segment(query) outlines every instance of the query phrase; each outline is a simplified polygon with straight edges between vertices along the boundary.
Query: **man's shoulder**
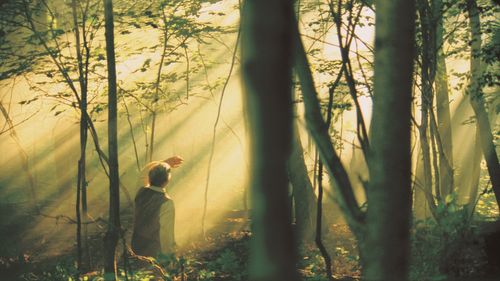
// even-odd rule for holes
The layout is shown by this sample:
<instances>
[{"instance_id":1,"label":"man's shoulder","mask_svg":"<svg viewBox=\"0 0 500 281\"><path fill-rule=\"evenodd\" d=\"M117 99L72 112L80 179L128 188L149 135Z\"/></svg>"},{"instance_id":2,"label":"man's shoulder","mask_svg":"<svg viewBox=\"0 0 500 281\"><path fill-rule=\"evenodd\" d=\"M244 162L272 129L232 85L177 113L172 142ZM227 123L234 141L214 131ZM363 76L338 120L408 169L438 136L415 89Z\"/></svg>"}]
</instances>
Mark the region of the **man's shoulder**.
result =
<instances>
[{"instance_id":1,"label":"man's shoulder","mask_svg":"<svg viewBox=\"0 0 500 281\"><path fill-rule=\"evenodd\" d=\"M137 191L136 198L148 197L159 198L163 198L165 193L161 193L153 190L150 188L146 187L142 187ZM168 199L170 199L169 196Z\"/></svg>"}]
</instances>

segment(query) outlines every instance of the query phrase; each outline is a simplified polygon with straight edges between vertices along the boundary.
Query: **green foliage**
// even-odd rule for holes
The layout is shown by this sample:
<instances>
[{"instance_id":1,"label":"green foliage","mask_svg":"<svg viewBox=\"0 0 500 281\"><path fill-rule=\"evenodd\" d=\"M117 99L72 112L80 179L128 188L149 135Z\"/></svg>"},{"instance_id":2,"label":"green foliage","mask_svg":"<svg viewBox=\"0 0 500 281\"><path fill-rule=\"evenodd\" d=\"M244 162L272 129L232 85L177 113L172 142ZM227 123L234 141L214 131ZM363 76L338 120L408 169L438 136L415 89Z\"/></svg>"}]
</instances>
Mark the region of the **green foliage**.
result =
<instances>
[{"instance_id":1,"label":"green foliage","mask_svg":"<svg viewBox=\"0 0 500 281\"><path fill-rule=\"evenodd\" d=\"M304 248L301 255L302 257L298 263L298 268L304 280L311 281L326 281L328 279L325 273L325 263L321 254L317 248L315 247L306 250ZM353 275L357 275L359 271L359 256L353 251L347 248L337 241L336 245L337 245L331 253L332 265L335 276L349 276L354 278ZM343 239L338 236L337 235L336 239ZM339 233L335 234L339 235Z\"/></svg>"},{"instance_id":2,"label":"green foliage","mask_svg":"<svg viewBox=\"0 0 500 281\"><path fill-rule=\"evenodd\" d=\"M470 216L468 208L456 204L456 195L451 195L446 198L445 202L440 202L436 209L436 220L430 219L423 221L417 221L413 227L411 241L411 255L410 280L420 281L433 280L446 280L450 277L455 278L473 275L479 273L483 269L484 263L484 254L480 239L476 230L470 223Z\"/></svg>"},{"instance_id":3,"label":"green foliage","mask_svg":"<svg viewBox=\"0 0 500 281\"><path fill-rule=\"evenodd\" d=\"M247 267L248 237L246 233L242 236L234 237L228 236L216 237L213 241L215 248L207 251L199 250L186 252L181 256L171 254L165 255L160 255L157 260L158 263L163 269L166 274L163 279L168 281L179 280L194 280L198 281L219 280L229 280L233 281L242 280L248 280L248 274ZM133 280L158 280L159 273L154 271L151 266L142 266L134 269L132 274ZM220 241L221 238L228 239L228 241Z\"/></svg>"},{"instance_id":4,"label":"green foliage","mask_svg":"<svg viewBox=\"0 0 500 281\"><path fill-rule=\"evenodd\" d=\"M200 62L201 51L200 46L209 46L211 41L223 28L213 24L215 18L224 14L215 14L208 12L211 21L206 20L207 12L203 10L207 3L211 3L219 1L203 1L193 0L185 1L177 0L171 1L159 0L141 3L133 1L133 5L127 0L117 1L116 9L119 23L116 28L122 35L131 34L137 34L137 30L140 29L154 36L158 36L158 40L152 44L140 44L131 49L133 55L140 54L143 60L141 64L136 65L133 73L148 73L147 78L135 80L134 85L125 86L124 92L125 102L134 105L140 110L147 113L170 112L182 105L186 104L190 96L202 95L206 92L203 84L199 81L199 71L206 68L205 64ZM179 86L179 81L186 82L185 86ZM194 50L198 44L198 51Z\"/></svg>"},{"instance_id":5,"label":"green foliage","mask_svg":"<svg viewBox=\"0 0 500 281\"><path fill-rule=\"evenodd\" d=\"M184 272L186 265L189 265L191 262L187 260L183 257L179 257L172 254L164 255L163 254L158 258L158 262L160 263L167 273L167 280L171 280L174 276L182 275Z\"/></svg>"},{"instance_id":6,"label":"green foliage","mask_svg":"<svg viewBox=\"0 0 500 281\"><path fill-rule=\"evenodd\" d=\"M299 260L298 267L301 274L304 278L304 280L313 281L324 281L329 280L325 274L325 265L324 260L319 251L315 249L309 253L303 255L302 259Z\"/></svg>"},{"instance_id":7,"label":"green foliage","mask_svg":"<svg viewBox=\"0 0 500 281\"><path fill-rule=\"evenodd\" d=\"M215 264L219 266L225 272L235 272L241 269L241 265L235 253L232 251L228 249L223 252L220 257L215 260Z\"/></svg>"},{"instance_id":8,"label":"green foliage","mask_svg":"<svg viewBox=\"0 0 500 281\"><path fill-rule=\"evenodd\" d=\"M217 272L224 276L230 276L232 280L246 280L248 274L246 265L246 261L245 261L238 257L236 253L229 249L227 249L222 252L218 258L213 261L209 261L207 264L207 272Z\"/></svg>"},{"instance_id":9,"label":"green foliage","mask_svg":"<svg viewBox=\"0 0 500 281\"><path fill-rule=\"evenodd\" d=\"M78 273L77 269L74 263L68 260L63 262L59 263L54 267L49 269L49 268L43 271L39 274L35 274L32 272L22 274L20 277L21 280L30 281L34 280L41 281L50 281L61 280L61 281L65 280L69 281L76 280L75 277Z\"/></svg>"},{"instance_id":10,"label":"green foliage","mask_svg":"<svg viewBox=\"0 0 500 281\"><path fill-rule=\"evenodd\" d=\"M476 220L481 221L489 221L496 220L499 215L499 211L497 203L493 189L489 184L489 177L481 177L480 181L483 181L482 185L486 186L479 196L479 200L478 200L474 210L475 211L474 215Z\"/></svg>"},{"instance_id":11,"label":"green foliage","mask_svg":"<svg viewBox=\"0 0 500 281\"><path fill-rule=\"evenodd\" d=\"M213 280L216 275L217 274L213 271L211 271L203 269L198 272L198 280L202 281L209 280Z\"/></svg>"}]
</instances>

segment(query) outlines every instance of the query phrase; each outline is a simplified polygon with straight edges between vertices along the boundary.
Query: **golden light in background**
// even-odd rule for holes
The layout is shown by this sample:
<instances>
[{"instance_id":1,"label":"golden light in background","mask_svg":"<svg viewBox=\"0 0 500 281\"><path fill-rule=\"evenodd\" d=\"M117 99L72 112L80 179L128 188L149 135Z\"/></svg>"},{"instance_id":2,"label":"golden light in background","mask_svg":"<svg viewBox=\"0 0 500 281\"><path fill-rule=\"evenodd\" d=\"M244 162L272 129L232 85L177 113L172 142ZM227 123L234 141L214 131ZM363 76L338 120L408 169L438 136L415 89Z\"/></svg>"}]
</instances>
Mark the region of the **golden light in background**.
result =
<instances>
[{"instance_id":1,"label":"golden light in background","mask_svg":"<svg viewBox=\"0 0 500 281\"><path fill-rule=\"evenodd\" d=\"M76 168L79 155L78 112L70 108L57 116L50 109L56 104L51 101L36 101L29 105L22 106L18 103L35 95L26 81L20 78L13 89L11 113L15 121L23 120L35 110L41 110L35 117L16 127L22 145L30 157L30 166L36 179L36 192L43 205L42 211L53 216L62 214L73 218L75 213ZM208 91L189 99L188 103L171 112L163 111L158 118L155 158L159 160L174 155L181 155L185 160L184 165L173 172L173 178L169 188L176 205L176 233L178 245L187 245L201 234L201 219L213 128L221 92L219 87L212 98ZM219 227L228 211L244 208L244 193L248 185L247 163L249 158L239 76L236 68L226 90L222 108L222 118L218 126L209 186L207 223L208 228ZM147 47L158 43L160 39L159 30L143 29L124 35L117 35L118 75L120 87L131 91L136 82L152 81L155 77L160 56L159 51L151 51ZM2 145L0 149L0 176L7 185L1 186L0 195L4 202L25 202L29 200L28 183L15 144L8 134L2 134L0 138ZM73 248L75 226L63 224L64 218L57 225L53 218L36 216L32 220L33 226L23 238L26 242L41 240L40 249ZM100 165L90 136L87 144L88 164L88 187L89 213L94 217L107 217L108 199L108 181ZM344 113L342 123L333 124L338 131L342 128L345 147L342 156L342 160L358 190L357 195L360 202L365 200L358 178L360 174L364 177L366 168L361 156L356 154L349 143L355 140L356 112L352 110ZM120 173L122 184L134 198L138 171L126 114L121 112L119 121ZM235 26L239 19L239 11L233 8L238 4L236 0L228 0L205 6L201 18L223 26ZM215 61L208 74L211 84L215 84L215 79L227 77L231 56L227 48L214 40L208 40L212 45L210 51L201 50L206 61ZM140 124L143 117L148 124L147 114L141 113L131 104L129 113L138 147L140 164L145 165L145 136ZM454 125L455 154L460 155L465 152L465 136L472 135L473 126ZM323 36L330 44L322 45L323 59L340 59L335 34L332 30ZM371 115L371 98L364 96L359 100L368 128ZM363 41L371 44L373 40L373 27L367 26L358 29L357 34ZM106 122L96 122L102 150L106 151ZM184 61L166 66L163 73L185 71ZM225 33L220 40L233 49L237 33ZM165 86L172 91L185 89L185 82L181 79ZM65 90L64 84L53 83L45 88L50 94ZM93 80L92 95L99 95L104 89L101 80ZM308 145L307 133L301 127L301 135L304 146L313 148L307 151L310 156L314 154L314 145ZM466 70L466 63L462 61L450 61L449 68ZM192 77L191 83L205 83L205 78L202 70ZM0 87L0 96L4 103L8 100L10 88ZM131 212L129 203L122 191L121 206L127 212ZM458 107L460 93L454 93L452 109ZM316 73L315 80L324 82L332 78ZM370 53L361 43L358 50L369 59ZM209 11L224 12L224 16L214 18L209 15ZM145 71L138 71L148 58L151 66ZM191 42L188 46L192 52L197 49L197 42ZM26 78L50 80L26 74ZM312 169L312 156L308 158L308 166ZM309 37L305 37L306 45L312 44ZM299 116L304 115L300 105L298 109ZM103 40L103 34L98 34L98 40ZM367 10L367 15L373 16L372 12ZM457 81L451 80L453 86Z\"/></svg>"}]
</instances>

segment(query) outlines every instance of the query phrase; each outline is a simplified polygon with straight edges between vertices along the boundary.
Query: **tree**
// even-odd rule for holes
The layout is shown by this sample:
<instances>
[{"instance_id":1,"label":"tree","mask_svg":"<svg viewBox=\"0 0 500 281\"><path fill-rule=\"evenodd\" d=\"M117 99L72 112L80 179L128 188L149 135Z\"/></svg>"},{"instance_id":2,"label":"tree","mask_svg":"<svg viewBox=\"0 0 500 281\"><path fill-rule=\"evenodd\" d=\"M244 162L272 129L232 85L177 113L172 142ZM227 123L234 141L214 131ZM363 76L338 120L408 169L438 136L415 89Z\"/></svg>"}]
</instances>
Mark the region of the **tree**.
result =
<instances>
[{"instance_id":1,"label":"tree","mask_svg":"<svg viewBox=\"0 0 500 281\"><path fill-rule=\"evenodd\" d=\"M160 40L154 45L141 47L141 51L147 52L151 50L159 51L159 61L151 58L145 58L143 64L133 72L146 72L152 70L156 71L151 81L135 81L135 87L129 90L121 89L126 97L131 97L136 103L140 111L145 111L145 119L141 121L141 126L145 127L145 162L153 161L157 142L158 116L164 112L169 113L181 105L187 104L189 98L195 96L195 85L190 84L190 77L197 73L201 67L199 62L190 51L190 43L196 40L200 44L205 43L205 39L221 29L199 19L203 1L193 0L157 0L146 3L135 3L131 6L128 1L120 1L116 9L121 21L126 23L120 25L120 33L127 34L138 28L145 28L159 31ZM171 86L181 79L186 79L186 88L182 92ZM184 59L186 63L186 70L182 72L171 69L171 65L183 63Z\"/></svg>"},{"instance_id":2,"label":"tree","mask_svg":"<svg viewBox=\"0 0 500 281\"><path fill-rule=\"evenodd\" d=\"M444 49L444 26L443 22L444 12L443 0L434 0L432 3L432 14L436 22L435 27L435 32L436 40L435 44L436 58L436 80L435 82L437 122L437 133L440 137L442 149L442 156L439 163L439 168L441 192L444 196L451 194L454 189L453 164L453 155L452 128L450 114L450 105L447 70Z\"/></svg>"},{"instance_id":3,"label":"tree","mask_svg":"<svg viewBox=\"0 0 500 281\"><path fill-rule=\"evenodd\" d=\"M303 147L299 136L298 127L296 124L292 143L292 151L287 166L289 179L293 189L296 230L296 238L299 243L313 241L314 237L315 224L314 215L316 212L315 204L316 198L311 181L310 181L306 164L305 164Z\"/></svg>"},{"instance_id":4,"label":"tree","mask_svg":"<svg viewBox=\"0 0 500 281\"><path fill-rule=\"evenodd\" d=\"M374 98L371 139L372 149L369 159L370 181L367 193L368 202L367 221L367 236L364 244L365 262L364 275L367 280L408 280L409 234L411 206L411 169L410 138L414 36L414 1L377 1L376 7L375 60Z\"/></svg>"},{"instance_id":5,"label":"tree","mask_svg":"<svg viewBox=\"0 0 500 281\"><path fill-rule=\"evenodd\" d=\"M419 0L417 3L419 17L421 40L420 56L421 60L420 74L421 82L421 120L418 128L420 140L420 146L422 153L423 179L423 188L431 210L434 213L436 205L433 195L433 191L439 203L442 198L439 186L438 167L435 165L438 161L434 143L434 132L431 119L433 112L432 108L434 96L433 85L435 77L436 69L435 59L436 55L435 42L435 34L433 24L433 19L429 4L427 0ZM433 170L435 177L433 182Z\"/></svg>"},{"instance_id":6,"label":"tree","mask_svg":"<svg viewBox=\"0 0 500 281\"><path fill-rule=\"evenodd\" d=\"M368 213L362 211L354 195L353 188L339 157L332 146L325 122L322 118L313 79L297 27L294 25L295 68L298 74L304 99L306 119L308 129L316 144L324 165L331 177L335 179L340 197L340 203L350 227L360 243L360 256L365 277L369 280L406 280L408 267L410 213L411 207L410 170L410 119L414 32L414 2L400 1L382 2L377 5L377 29L376 34L375 73L376 86L374 106L373 134L368 161L370 172L370 180L368 184Z\"/></svg>"},{"instance_id":7,"label":"tree","mask_svg":"<svg viewBox=\"0 0 500 281\"><path fill-rule=\"evenodd\" d=\"M117 122L117 96L116 73L116 68L114 44L114 31L113 8L112 0L104 0L105 16L105 28L106 48L108 75L108 138L109 160L109 180L110 184L109 191L109 215L108 228L104 240L104 262L105 280L117 280L117 271L115 257L116 248L120 232L119 176L118 155Z\"/></svg>"},{"instance_id":8,"label":"tree","mask_svg":"<svg viewBox=\"0 0 500 281\"><path fill-rule=\"evenodd\" d=\"M331 262L331 258L322 240L322 221L323 213L322 209L323 199L323 163L320 158L318 161L318 173L317 177L318 189L317 208L316 217L316 231L315 242L317 246L320 251L325 263L326 270L327 276L330 280L334 280L332 273ZM333 98L334 94L334 89L335 88L331 87L329 93L329 99L327 109L326 125L328 129L330 128L332 117ZM345 66L342 71L339 73L345 72Z\"/></svg>"},{"instance_id":9,"label":"tree","mask_svg":"<svg viewBox=\"0 0 500 281\"><path fill-rule=\"evenodd\" d=\"M478 6L475 0L467 0L467 9L469 17L470 33L471 37L470 62L470 67L471 77L467 91L469 96L469 99L476 117L476 125L479 131L479 139L484 157L486 162L491 181L497 202L500 209L500 165L493 141L493 137L490 124L484 103L484 98L482 88L482 73L483 75L481 56L481 46L482 42L480 24L480 16Z\"/></svg>"},{"instance_id":10,"label":"tree","mask_svg":"<svg viewBox=\"0 0 500 281\"><path fill-rule=\"evenodd\" d=\"M56 116L66 110L55 110L62 104L67 104L80 111L80 158L78 162L78 168L76 200L76 229L77 251L77 266L79 270L90 266L90 255L87 243L87 221L88 217L87 202L86 157L87 138L89 129L104 170L107 169L103 161L107 161L107 157L101 150L95 128L88 109L88 90L90 70L90 46L99 28L101 21L96 17L89 16L98 9L93 1L88 0L80 6L74 1L65 5L59 2L43 0L31 1L25 0L20 3L11 7L18 16L11 20L6 20L5 25L10 29L22 28L20 31L28 32L27 46L33 45L31 49L12 53L12 49L7 53L9 64L6 71L0 75L6 78L17 73L31 69L37 74L42 74L52 79L57 83L61 82L69 88L71 95L64 91L54 94L44 92L44 98L51 97L59 102L51 108ZM72 30L75 35L75 44L60 39L62 35ZM58 70L36 66L47 60ZM66 48L74 47L76 56L68 55L62 50ZM72 15L71 20L57 12L66 10ZM82 248L86 249L84 263L82 261ZM84 223L83 227L84 235L82 242L82 214ZM26 62L35 66L27 69ZM78 79L73 80L73 75L78 76ZM40 82L36 84L43 84L47 82ZM6 50L14 48L12 46Z\"/></svg>"},{"instance_id":11,"label":"tree","mask_svg":"<svg viewBox=\"0 0 500 281\"><path fill-rule=\"evenodd\" d=\"M436 207L440 204L448 204L452 195L456 190L454 185L451 122L449 104L449 91L446 67L445 54L443 50L443 46L445 39L443 34L444 30L443 18L446 13L442 1L417 0L417 5L419 18L418 39L418 59L420 71L420 97L421 119L420 124L415 124L419 133L420 148L417 170L416 182L419 181L419 189L416 193L416 199L421 199L420 193L424 194L432 214L436 217ZM423 205L418 202L417 208Z\"/></svg>"},{"instance_id":12,"label":"tree","mask_svg":"<svg viewBox=\"0 0 500 281\"><path fill-rule=\"evenodd\" d=\"M288 182L286 166L291 146L292 128L291 71L291 32L293 10L291 1L281 0L266 1L262 0L249 0L244 3L242 17L242 68L246 105L249 117L249 130L252 137L251 147L252 151L251 177L252 205L252 225L253 235L251 243L250 278L258 281L298 280L298 275L295 269L295 247L292 234L288 190Z\"/></svg>"},{"instance_id":13,"label":"tree","mask_svg":"<svg viewBox=\"0 0 500 281\"><path fill-rule=\"evenodd\" d=\"M179 54L175 51L183 47L186 58L188 70L186 72L187 85L186 86L186 99L189 99L189 58L187 50L187 41L192 38L202 31L204 26L196 22L193 18L199 11L202 4L198 1L191 1L177 0L175 1L161 1L158 3L162 21L162 33L163 45L155 83L153 84L154 90L151 103L151 128L149 146L147 153L147 161L153 161L154 148L155 142L155 131L159 100L161 94L165 95L165 90L162 85L163 80L174 81L179 78L175 75L164 75L162 72L163 67L178 60Z\"/></svg>"},{"instance_id":14,"label":"tree","mask_svg":"<svg viewBox=\"0 0 500 281\"><path fill-rule=\"evenodd\" d=\"M80 105L80 158L78 162L77 192L76 201L77 235L77 264L80 271L82 270L82 250L81 227L81 215L83 215L84 229L84 236L86 267L90 267L90 256L87 238L87 218L88 216L87 199L86 160L86 153L88 130L88 124L86 116L87 112L88 88L89 59L90 59L89 47L87 41L87 36L85 27L86 23L85 17L90 3L87 0L86 9L83 13L83 33L80 37L80 28L78 22L77 4L76 0L72 0L71 6L72 10L73 22L75 38L75 45L78 67L78 78L80 89L80 96L81 100ZM81 44L81 38L83 38L83 47L85 55L85 61L82 55Z\"/></svg>"}]
</instances>

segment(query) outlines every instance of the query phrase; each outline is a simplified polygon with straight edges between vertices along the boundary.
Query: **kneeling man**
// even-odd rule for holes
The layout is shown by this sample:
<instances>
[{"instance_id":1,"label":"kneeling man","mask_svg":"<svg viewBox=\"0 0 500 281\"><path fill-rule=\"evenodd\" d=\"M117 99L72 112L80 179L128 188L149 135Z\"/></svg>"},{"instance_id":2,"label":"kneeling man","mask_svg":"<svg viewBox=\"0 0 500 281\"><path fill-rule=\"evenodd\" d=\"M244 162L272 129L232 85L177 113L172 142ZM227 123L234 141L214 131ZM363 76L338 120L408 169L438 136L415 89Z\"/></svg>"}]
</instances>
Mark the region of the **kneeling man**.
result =
<instances>
[{"instance_id":1,"label":"kneeling man","mask_svg":"<svg viewBox=\"0 0 500 281\"><path fill-rule=\"evenodd\" d=\"M163 161L157 161L149 163L146 167L147 176L144 182L144 186L140 188L135 198L135 205L134 226L131 246L136 255L157 257L161 253L173 253L175 250L174 225L175 221L175 211L174 202L168 194L165 189L171 178L171 168L179 166L182 162L182 158L176 156ZM161 241L160 237L165 237L165 241Z\"/></svg>"}]
</instances>

